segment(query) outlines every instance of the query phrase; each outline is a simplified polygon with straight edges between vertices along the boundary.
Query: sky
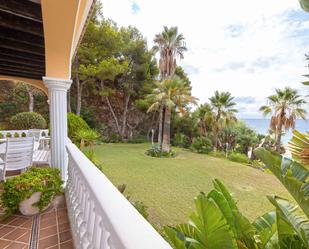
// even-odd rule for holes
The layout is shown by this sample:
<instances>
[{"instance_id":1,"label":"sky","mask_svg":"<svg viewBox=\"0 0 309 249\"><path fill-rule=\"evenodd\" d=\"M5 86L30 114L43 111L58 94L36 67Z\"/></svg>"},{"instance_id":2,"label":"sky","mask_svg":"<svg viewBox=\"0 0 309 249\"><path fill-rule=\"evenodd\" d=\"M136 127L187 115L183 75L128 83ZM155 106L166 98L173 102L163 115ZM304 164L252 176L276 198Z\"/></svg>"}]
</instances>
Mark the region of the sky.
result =
<instances>
[{"instance_id":1,"label":"sky","mask_svg":"<svg viewBox=\"0 0 309 249\"><path fill-rule=\"evenodd\" d=\"M147 40L149 48L152 47L155 34L160 33L164 26L178 26L179 32L185 36L188 50L183 60L178 60L178 64L184 68L192 83L192 94L199 99L200 103L207 102L209 97L213 95L215 90L228 91L235 97L240 118L262 118L258 110L260 106L266 104L266 97L272 94L276 88L281 88L288 86L298 89L300 94L308 96L309 88L300 83L306 79L302 75L309 73L304 54L309 52L309 14L301 9L297 0L222 0L218 1L202 0L102 0L104 17L116 21L119 26L135 26L140 30Z\"/></svg>"}]
</instances>

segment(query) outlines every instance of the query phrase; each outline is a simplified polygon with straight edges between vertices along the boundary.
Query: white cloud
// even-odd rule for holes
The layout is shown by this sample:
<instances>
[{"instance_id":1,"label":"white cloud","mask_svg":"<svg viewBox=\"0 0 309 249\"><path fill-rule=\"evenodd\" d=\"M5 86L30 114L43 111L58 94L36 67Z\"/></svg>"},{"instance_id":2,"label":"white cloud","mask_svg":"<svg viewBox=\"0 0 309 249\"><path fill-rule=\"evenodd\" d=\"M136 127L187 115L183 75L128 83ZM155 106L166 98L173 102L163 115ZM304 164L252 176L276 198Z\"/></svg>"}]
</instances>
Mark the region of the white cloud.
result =
<instances>
[{"instance_id":1,"label":"white cloud","mask_svg":"<svg viewBox=\"0 0 309 249\"><path fill-rule=\"evenodd\" d=\"M154 35L162 30L163 25L170 26L178 26L180 32L184 34L189 51L185 55L185 59L179 63L188 71L193 87L193 94L205 103L215 90L230 91L234 97L252 96L256 102L241 106L241 117L261 117L257 110L265 101L265 97L271 94L274 88L282 87L287 85L304 90L300 83L304 79L300 76L306 73L304 53L309 52L309 15L301 11L297 0L233 0L212 1L208 0L155 0L103 0L103 13L105 17L113 19L121 26L135 25L147 38L149 46L151 46ZM138 11L132 11L132 3L138 7ZM303 92L305 96L309 92Z\"/></svg>"}]
</instances>

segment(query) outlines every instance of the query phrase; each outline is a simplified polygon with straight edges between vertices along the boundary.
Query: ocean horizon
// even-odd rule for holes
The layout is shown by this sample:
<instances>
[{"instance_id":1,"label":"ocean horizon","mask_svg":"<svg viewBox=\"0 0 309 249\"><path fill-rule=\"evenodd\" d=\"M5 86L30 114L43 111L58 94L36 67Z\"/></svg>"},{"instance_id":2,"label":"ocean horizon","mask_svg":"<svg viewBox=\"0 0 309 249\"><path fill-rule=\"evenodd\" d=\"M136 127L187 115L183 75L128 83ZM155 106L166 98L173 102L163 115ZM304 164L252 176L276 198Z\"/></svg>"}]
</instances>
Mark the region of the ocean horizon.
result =
<instances>
[{"instance_id":1,"label":"ocean horizon","mask_svg":"<svg viewBox=\"0 0 309 249\"><path fill-rule=\"evenodd\" d=\"M239 119L243 121L247 124L247 125L256 131L257 133L265 135L267 134L269 129L270 119L264 119L260 118L262 119ZM309 122L301 119L297 119L299 120L296 120L296 124L295 129L303 133L307 131L309 131ZM283 144L287 144L292 137L292 130L287 131L282 137L282 142Z\"/></svg>"}]
</instances>

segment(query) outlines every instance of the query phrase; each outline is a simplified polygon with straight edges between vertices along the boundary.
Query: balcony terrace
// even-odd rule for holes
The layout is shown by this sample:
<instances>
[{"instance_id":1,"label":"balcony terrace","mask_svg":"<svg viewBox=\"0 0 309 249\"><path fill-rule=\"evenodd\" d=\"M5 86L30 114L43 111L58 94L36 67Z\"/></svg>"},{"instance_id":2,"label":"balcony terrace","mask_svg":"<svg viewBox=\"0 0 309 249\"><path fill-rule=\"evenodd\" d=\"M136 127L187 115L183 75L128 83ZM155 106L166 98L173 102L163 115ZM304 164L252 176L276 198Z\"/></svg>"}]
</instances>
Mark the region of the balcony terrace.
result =
<instances>
[{"instance_id":1,"label":"balcony terrace","mask_svg":"<svg viewBox=\"0 0 309 249\"><path fill-rule=\"evenodd\" d=\"M28 0L24 1L10 0L0 1L0 80L11 80L33 85L48 94L50 113L50 166L59 168L62 179L65 183L65 202L62 207L52 207L39 215L27 217L16 214L5 219L0 224L0 248L6 249L13 248L75 248L82 249L86 248L143 249L151 248L158 249L170 248L170 246L113 185L84 155L76 146L70 143L67 137L67 92L71 85L71 64L88 20L94 7L95 0Z\"/></svg>"}]
</instances>

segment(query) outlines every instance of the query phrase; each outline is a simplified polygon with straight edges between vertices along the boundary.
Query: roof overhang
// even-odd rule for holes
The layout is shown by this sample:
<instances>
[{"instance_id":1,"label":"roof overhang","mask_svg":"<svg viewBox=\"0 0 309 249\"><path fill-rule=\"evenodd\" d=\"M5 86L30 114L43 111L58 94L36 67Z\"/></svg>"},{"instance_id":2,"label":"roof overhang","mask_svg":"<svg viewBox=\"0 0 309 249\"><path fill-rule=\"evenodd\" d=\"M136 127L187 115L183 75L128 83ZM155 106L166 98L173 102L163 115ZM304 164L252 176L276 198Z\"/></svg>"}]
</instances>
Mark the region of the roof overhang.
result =
<instances>
[{"instance_id":1,"label":"roof overhang","mask_svg":"<svg viewBox=\"0 0 309 249\"><path fill-rule=\"evenodd\" d=\"M71 75L71 62L85 29L88 20L96 0L22 0L0 0L0 80L11 80L22 81L33 85L47 92L47 90L42 81L42 76L58 78L70 79Z\"/></svg>"}]
</instances>

